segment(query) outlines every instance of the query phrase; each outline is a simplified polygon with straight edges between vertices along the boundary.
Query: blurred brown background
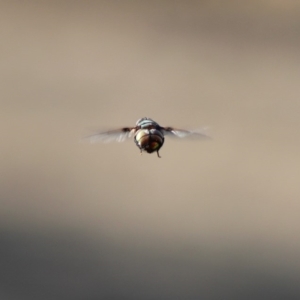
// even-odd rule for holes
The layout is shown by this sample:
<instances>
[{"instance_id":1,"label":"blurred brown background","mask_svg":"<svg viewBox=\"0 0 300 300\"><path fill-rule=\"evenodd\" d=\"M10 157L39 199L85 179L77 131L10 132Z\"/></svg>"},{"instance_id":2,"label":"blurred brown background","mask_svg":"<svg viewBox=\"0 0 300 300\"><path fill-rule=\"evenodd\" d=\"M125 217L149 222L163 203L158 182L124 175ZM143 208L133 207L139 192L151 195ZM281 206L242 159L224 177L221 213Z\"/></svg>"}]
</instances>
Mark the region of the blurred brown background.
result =
<instances>
[{"instance_id":1,"label":"blurred brown background","mask_svg":"<svg viewBox=\"0 0 300 300\"><path fill-rule=\"evenodd\" d=\"M0 298L4 300L122 299L300 299L300 233L299 202L300 138L300 2L295 0L219 1L0 1L0 83L0 132L1 136L0 157L0 251L1 257ZM213 141L207 142L166 140L159 160L156 155L140 154L133 141L120 144L91 144L79 142L86 129L107 129L134 125L137 119L147 116L162 124L191 129L209 125Z\"/></svg>"}]
</instances>

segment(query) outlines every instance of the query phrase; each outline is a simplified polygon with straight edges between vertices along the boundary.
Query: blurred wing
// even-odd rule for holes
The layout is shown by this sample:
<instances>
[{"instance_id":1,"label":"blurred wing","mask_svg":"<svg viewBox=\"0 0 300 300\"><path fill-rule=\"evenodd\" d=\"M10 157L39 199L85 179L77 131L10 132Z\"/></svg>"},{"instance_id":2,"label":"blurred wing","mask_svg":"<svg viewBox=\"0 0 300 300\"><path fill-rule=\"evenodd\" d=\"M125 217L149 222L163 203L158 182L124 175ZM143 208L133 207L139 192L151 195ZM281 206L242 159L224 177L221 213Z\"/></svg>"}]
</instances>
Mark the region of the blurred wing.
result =
<instances>
[{"instance_id":1,"label":"blurred wing","mask_svg":"<svg viewBox=\"0 0 300 300\"><path fill-rule=\"evenodd\" d=\"M120 129L103 132L96 133L92 135L83 138L88 140L92 143L101 142L105 143L114 142L122 142L126 140L131 137L132 133L132 132L134 128L122 128Z\"/></svg>"},{"instance_id":2,"label":"blurred wing","mask_svg":"<svg viewBox=\"0 0 300 300\"><path fill-rule=\"evenodd\" d=\"M206 139L210 139L210 136L205 132L207 132L207 128L203 128L199 130L186 130L178 129L171 127L163 127L162 129L164 133L165 137L166 136L181 138L187 138Z\"/></svg>"}]
</instances>

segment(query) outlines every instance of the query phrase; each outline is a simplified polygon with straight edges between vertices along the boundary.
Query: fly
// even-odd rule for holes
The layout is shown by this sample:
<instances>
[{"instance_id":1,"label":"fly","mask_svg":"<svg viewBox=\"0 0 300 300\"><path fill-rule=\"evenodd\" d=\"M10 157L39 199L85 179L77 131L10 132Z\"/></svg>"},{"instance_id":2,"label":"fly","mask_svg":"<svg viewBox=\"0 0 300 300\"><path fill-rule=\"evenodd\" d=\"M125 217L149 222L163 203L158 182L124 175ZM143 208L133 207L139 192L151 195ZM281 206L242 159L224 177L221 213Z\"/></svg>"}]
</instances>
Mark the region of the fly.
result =
<instances>
[{"instance_id":1,"label":"fly","mask_svg":"<svg viewBox=\"0 0 300 300\"><path fill-rule=\"evenodd\" d=\"M139 119L134 127L124 127L119 129L102 132L97 133L87 137L91 142L109 142L113 141L122 142L133 136L135 143L140 150L141 154L144 151L150 154L151 153L156 152L158 157L160 158L159 151L164 144L165 136L168 136L180 138L193 137L203 139L210 138L204 133L180 129L178 129L171 127L163 127L153 120L149 118L145 117L140 119Z\"/></svg>"}]
</instances>

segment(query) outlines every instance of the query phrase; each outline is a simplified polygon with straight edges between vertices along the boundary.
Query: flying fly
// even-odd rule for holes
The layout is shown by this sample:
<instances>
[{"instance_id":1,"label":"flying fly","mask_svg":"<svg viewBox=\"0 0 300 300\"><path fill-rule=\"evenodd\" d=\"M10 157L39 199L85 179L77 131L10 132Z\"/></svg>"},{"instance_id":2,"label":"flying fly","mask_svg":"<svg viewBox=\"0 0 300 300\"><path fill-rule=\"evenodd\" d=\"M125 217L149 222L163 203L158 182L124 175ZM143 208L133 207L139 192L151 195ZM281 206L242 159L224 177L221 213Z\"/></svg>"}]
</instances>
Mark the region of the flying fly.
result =
<instances>
[{"instance_id":1,"label":"flying fly","mask_svg":"<svg viewBox=\"0 0 300 300\"><path fill-rule=\"evenodd\" d=\"M159 152L164 143L165 136L175 137L180 138L193 137L195 138L206 139L210 137L205 134L200 132L180 129L177 129L173 127L163 127L153 120L149 118L145 117L140 119L139 119L134 127L124 127L119 129L102 132L97 133L87 137L91 142L109 142L113 141L122 142L131 137L134 136L134 140L141 153L144 151L150 154L151 153L156 152L158 157L160 157Z\"/></svg>"}]
</instances>

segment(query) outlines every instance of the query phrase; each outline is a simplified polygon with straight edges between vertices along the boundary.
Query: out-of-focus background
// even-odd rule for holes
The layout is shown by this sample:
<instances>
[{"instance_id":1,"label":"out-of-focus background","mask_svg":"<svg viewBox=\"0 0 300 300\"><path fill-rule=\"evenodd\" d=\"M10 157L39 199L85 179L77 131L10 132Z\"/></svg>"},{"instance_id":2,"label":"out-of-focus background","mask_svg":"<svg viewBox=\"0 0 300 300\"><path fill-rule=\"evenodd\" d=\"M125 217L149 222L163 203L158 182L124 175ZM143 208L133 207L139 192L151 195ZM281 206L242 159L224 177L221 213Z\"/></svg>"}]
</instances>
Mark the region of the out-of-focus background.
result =
<instances>
[{"instance_id":1,"label":"out-of-focus background","mask_svg":"<svg viewBox=\"0 0 300 300\"><path fill-rule=\"evenodd\" d=\"M299 185L300 159L300 2L295 0L216 1L16 1L0 1L0 87L0 170L0 260L0 298L4 300L163 299L300 299L300 189ZM166 140L159 159L154 155L141 155L132 140L124 143L90 145L78 141L91 129L110 129L134 125L137 119L147 116L163 125L191 129L209 126L213 140L208 142L198 141Z\"/></svg>"}]
</instances>

